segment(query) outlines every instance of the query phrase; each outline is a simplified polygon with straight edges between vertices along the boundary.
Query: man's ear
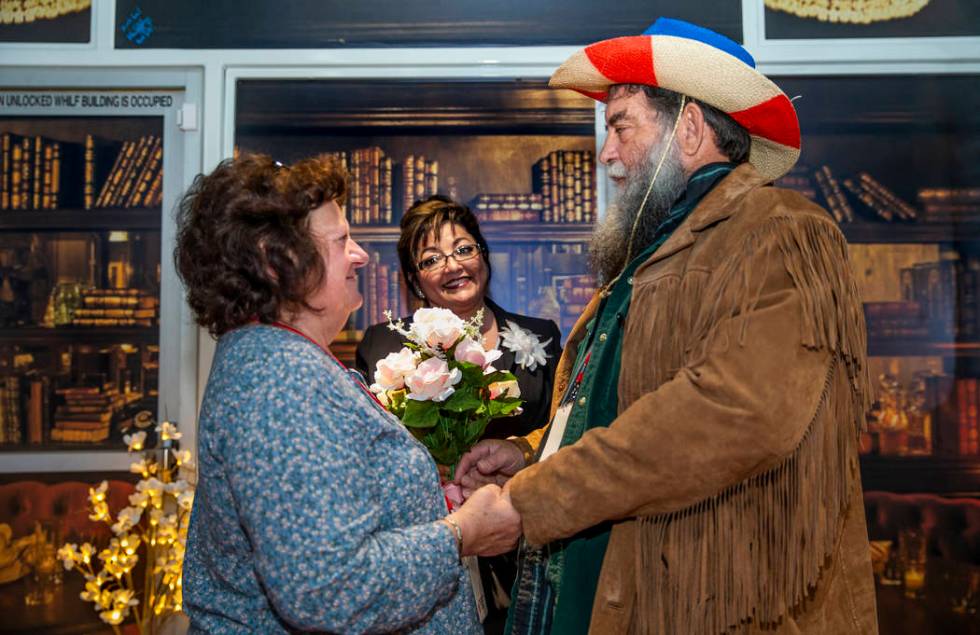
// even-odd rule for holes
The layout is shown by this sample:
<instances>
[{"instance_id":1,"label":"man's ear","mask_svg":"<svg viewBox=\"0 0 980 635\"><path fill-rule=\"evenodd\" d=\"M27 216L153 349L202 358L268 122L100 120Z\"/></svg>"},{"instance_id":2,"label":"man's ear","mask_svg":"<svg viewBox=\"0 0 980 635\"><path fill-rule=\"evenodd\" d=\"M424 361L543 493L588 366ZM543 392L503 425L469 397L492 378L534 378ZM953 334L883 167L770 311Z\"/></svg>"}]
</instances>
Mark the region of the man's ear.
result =
<instances>
[{"instance_id":1,"label":"man's ear","mask_svg":"<svg viewBox=\"0 0 980 635\"><path fill-rule=\"evenodd\" d=\"M700 106L692 101L688 101L683 108L676 135L678 147L682 155L689 158L697 156L703 149L703 145L712 143L711 131L705 120L703 111Z\"/></svg>"}]
</instances>

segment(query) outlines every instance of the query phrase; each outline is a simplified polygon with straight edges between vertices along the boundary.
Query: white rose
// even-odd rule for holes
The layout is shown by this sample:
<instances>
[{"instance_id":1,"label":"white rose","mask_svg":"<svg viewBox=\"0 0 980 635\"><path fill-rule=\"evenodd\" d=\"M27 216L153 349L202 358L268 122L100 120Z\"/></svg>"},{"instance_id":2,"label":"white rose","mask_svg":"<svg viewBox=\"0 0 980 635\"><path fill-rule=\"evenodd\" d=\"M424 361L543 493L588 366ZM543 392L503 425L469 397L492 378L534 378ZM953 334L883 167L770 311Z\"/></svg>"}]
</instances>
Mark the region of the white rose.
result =
<instances>
[{"instance_id":1,"label":"white rose","mask_svg":"<svg viewBox=\"0 0 980 635\"><path fill-rule=\"evenodd\" d=\"M484 369L502 356L502 351L495 349L490 351L486 351L481 344L470 338L465 338L456 345L454 356L457 361L472 363Z\"/></svg>"},{"instance_id":2,"label":"white rose","mask_svg":"<svg viewBox=\"0 0 980 635\"><path fill-rule=\"evenodd\" d=\"M465 323L450 310L439 308L422 308L415 312L411 329L418 339L433 348L439 347L445 350L449 348L463 335Z\"/></svg>"},{"instance_id":3,"label":"white rose","mask_svg":"<svg viewBox=\"0 0 980 635\"><path fill-rule=\"evenodd\" d=\"M451 396L456 389L452 388L462 379L462 373L457 369L450 370L446 361L435 356L419 364L415 371L406 378L405 382L411 392L406 396L410 399L421 401L430 401L441 402Z\"/></svg>"},{"instance_id":4,"label":"white rose","mask_svg":"<svg viewBox=\"0 0 980 635\"><path fill-rule=\"evenodd\" d=\"M506 380L508 381L494 382L488 385L490 392L490 399L496 399L499 397L505 397L518 398L522 395L517 380Z\"/></svg>"},{"instance_id":5,"label":"white rose","mask_svg":"<svg viewBox=\"0 0 980 635\"><path fill-rule=\"evenodd\" d=\"M397 390L403 388L405 376L414 371L417 363L417 355L410 349L406 347L395 353L391 353L376 363L375 382L382 390Z\"/></svg>"}]
</instances>

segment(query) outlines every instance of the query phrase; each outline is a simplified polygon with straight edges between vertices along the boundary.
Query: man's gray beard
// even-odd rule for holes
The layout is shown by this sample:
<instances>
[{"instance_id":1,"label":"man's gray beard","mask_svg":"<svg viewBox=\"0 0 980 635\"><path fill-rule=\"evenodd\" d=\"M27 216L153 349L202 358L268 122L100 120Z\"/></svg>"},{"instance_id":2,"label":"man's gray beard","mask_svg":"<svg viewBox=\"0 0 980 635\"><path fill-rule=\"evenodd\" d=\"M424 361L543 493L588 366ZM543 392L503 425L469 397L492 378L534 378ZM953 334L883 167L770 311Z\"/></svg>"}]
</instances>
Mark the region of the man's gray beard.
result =
<instances>
[{"instance_id":1,"label":"man's gray beard","mask_svg":"<svg viewBox=\"0 0 980 635\"><path fill-rule=\"evenodd\" d=\"M626 266L627 250L630 258L637 256L653 242L656 230L667 217L671 207L685 191L687 182L676 146L672 145L664 162L637 226L631 250L626 248L633 224L664 148L665 139L649 150L646 163L635 172L628 172L624 188L618 191L612 202L608 205L605 217L596 224L589 244L589 262L591 271L596 275L598 284L602 286L612 280Z\"/></svg>"}]
</instances>

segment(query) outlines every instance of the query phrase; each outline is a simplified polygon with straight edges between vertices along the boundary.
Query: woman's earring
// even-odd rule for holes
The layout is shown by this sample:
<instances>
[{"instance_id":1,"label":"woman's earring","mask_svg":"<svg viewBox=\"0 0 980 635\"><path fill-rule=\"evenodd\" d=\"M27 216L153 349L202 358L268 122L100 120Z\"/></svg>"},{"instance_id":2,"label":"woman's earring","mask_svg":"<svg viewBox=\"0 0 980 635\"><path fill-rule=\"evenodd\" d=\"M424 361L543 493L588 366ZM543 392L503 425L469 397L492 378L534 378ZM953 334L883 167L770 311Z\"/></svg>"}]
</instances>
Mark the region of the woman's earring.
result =
<instances>
[{"instance_id":1,"label":"woman's earring","mask_svg":"<svg viewBox=\"0 0 980 635\"><path fill-rule=\"evenodd\" d=\"M418 282L414 283L414 289L415 293L420 299L425 300L426 300L425 296Z\"/></svg>"}]
</instances>

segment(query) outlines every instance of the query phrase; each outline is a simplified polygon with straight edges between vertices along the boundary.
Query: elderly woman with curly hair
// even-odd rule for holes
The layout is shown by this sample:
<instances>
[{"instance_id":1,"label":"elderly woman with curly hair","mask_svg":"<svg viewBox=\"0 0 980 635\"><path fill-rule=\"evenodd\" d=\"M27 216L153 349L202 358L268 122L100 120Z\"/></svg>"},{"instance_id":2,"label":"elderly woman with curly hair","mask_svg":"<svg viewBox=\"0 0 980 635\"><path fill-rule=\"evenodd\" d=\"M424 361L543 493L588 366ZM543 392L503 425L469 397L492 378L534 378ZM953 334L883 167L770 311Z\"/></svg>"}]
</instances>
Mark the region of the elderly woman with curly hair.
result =
<instances>
[{"instance_id":1,"label":"elderly woman with curly hair","mask_svg":"<svg viewBox=\"0 0 980 635\"><path fill-rule=\"evenodd\" d=\"M183 593L192 631L213 633L319 631L351 633L376 632L480 633L471 588L460 555L501 553L515 546L521 523L505 494L494 485L480 490L459 510L448 515L436 467L426 450L374 400L357 378L331 355L327 346L361 302L356 271L366 263L366 253L352 240L342 209L346 189L343 171L323 159L307 159L285 168L263 155L222 162L210 175L198 177L180 204L175 260L197 321L219 339L199 418L199 483L188 535Z\"/></svg>"}]
</instances>

